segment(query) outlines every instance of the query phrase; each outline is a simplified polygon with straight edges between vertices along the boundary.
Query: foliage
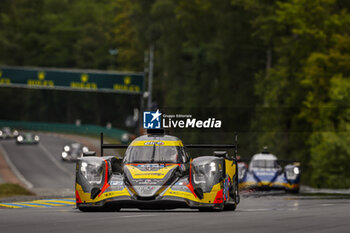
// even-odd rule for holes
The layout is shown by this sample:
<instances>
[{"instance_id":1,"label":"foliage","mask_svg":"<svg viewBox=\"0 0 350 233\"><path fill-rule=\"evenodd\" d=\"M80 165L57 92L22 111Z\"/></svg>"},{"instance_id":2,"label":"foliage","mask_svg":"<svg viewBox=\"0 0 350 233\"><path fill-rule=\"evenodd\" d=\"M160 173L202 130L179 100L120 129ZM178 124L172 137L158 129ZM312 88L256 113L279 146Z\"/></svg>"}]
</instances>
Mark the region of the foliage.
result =
<instances>
[{"instance_id":1,"label":"foliage","mask_svg":"<svg viewBox=\"0 0 350 233\"><path fill-rule=\"evenodd\" d=\"M349 131L350 127L350 111L349 107L350 99L350 66L350 40L346 30L342 30L343 35L337 34L333 35L330 48L327 53L313 53L309 58L304 69L305 78L301 83L309 89L304 103L306 107L303 109L302 113L307 120L312 124L314 131L310 137L311 153L311 166L313 169L311 180L313 185L317 186L336 187L349 187L350 183L349 174L350 146L350 135ZM315 106L319 106L316 110L310 111Z\"/></svg>"},{"instance_id":2,"label":"foliage","mask_svg":"<svg viewBox=\"0 0 350 233\"><path fill-rule=\"evenodd\" d=\"M274 122L270 114L260 118L257 122L273 122L273 132L260 137L260 142L275 142L274 147L285 153L291 153L290 157L301 159L304 170L304 181L319 187L349 187L348 175L345 171L349 168L346 162L350 159L348 139L349 122L347 117L349 105L348 97L350 92L348 88L349 84L349 23L350 17L346 9L340 9L334 0L320 0L316 1L298 0L283 2L278 2L276 6L276 16L273 24L277 22L281 30L278 37L274 36L274 53L277 58L269 71L258 74L256 86L257 93L262 99L265 106L288 108L281 114L274 116ZM286 132L282 138L278 131Z\"/></svg>"},{"instance_id":3,"label":"foliage","mask_svg":"<svg viewBox=\"0 0 350 233\"><path fill-rule=\"evenodd\" d=\"M108 50L112 45L111 38L111 30L113 13L104 6L110 1L106 0L102 1L95 1L91 0L83 1L72 0L74 1L41 0L37 1L23 0L16 0L12 1L1 1L1 8L5 10L1 12L1 32L0 45L1 51L0 56L0 60L8 65L46 66L92 68L105 69L109 67L111 63L111 59Z\"/></svg>"}]
</instances>

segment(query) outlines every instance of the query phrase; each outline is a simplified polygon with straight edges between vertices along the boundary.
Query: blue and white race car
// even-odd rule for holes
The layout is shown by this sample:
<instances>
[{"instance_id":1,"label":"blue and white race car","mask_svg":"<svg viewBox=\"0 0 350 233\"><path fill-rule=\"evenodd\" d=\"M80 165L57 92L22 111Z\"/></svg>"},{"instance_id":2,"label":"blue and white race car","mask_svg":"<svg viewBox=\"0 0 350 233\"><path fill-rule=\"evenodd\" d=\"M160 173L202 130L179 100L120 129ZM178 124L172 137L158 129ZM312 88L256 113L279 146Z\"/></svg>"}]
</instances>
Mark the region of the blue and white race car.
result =
<instances>
[{"instance_id":1,"label":"blue and white race car","mask_svg":"<svg viewBox=\"0 0 350 233\"><path fill-rule=\"evenodd\" d=\"M266 146L263 152L254 155L250 161L249 166L243 162L238 162L239 186L242 189L269 190L284 190L288 192L297 193L299 192L300 180L300 164L296 162L286 165L283 170L276 156L268 152Z\"/></svg>"}]
</instances>

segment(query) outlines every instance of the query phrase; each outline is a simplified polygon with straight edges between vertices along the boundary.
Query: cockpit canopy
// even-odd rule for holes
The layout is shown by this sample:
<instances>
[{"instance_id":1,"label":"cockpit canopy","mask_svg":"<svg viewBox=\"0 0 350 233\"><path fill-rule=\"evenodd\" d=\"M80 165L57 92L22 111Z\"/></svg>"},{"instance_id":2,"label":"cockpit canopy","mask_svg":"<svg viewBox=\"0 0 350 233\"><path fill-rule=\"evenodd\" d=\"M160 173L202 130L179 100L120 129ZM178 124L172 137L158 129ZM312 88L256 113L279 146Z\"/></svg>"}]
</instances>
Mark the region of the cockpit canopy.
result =
<instances>
[{"instance_id":1,"label":"cockpit canopy","mask_svg":"<svg viewBox=\"0 0 350 233\"><path fill-rule=\"evenodd\" d=\"M124 163L184 163L188 161L188 159L183 147L181 146L168 146L160 145L152 144L154 145L140 146L129 146L125 154Z\"/></svg>"},{"instance_id":2,"label":"cockpit canopy","mask_svg":"<svg viewBox=\"0 0 350 233\"><path fill-rule=\"evenodd\" d=\"M249 166L250 169L279 169L280 167L279 163L278 165L277 157L271 154L257 154L253 156Z\"/></svg>"},{"instance_id":3,"label":"cockpit canopy","mask_svg":"<svg viewBox=\"0 0 350 233\"><path fill-rule=\"evenodd\" d=\"M278 168L279 166L276 160L254 160L252 161L250 166L253 168Z\"/></svg>"}]
</instances>

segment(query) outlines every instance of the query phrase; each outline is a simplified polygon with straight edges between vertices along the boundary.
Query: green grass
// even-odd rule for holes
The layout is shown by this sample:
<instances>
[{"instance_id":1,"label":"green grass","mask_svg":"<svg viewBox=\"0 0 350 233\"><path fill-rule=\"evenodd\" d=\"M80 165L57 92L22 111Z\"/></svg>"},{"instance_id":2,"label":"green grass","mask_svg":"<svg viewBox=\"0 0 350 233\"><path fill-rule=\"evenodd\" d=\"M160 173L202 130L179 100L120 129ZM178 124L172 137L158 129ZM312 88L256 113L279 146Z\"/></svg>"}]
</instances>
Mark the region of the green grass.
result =
<instances>
[{"instance_id":1,"label":"green grass","mask_svg":"<svg viewBox=\"0 0 350 233\"><path fill-rule=\"evenodd\" d=\"M34 195L34 194L21 186L16 184L0 184L0 198L4 197L8 197L18 195Z\"/></svg>"}]
</instances>

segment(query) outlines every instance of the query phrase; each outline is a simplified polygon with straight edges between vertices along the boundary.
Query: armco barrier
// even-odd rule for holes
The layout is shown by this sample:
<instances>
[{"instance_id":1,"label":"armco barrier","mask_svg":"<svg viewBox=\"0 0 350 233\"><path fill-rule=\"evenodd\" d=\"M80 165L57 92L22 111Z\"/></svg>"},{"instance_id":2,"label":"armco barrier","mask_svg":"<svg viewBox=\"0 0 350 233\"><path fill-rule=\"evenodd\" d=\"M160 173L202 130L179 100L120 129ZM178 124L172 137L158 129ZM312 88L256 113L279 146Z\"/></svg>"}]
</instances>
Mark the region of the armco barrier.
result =
<instances>
[{"instance_id":1,"label":"armco barrier","mask_svg":"<svg viewBox=\"0 0 350 233\"><path fill-rule=\"evenodd\" d=\"M56 132L67 133L78 134L82 134L99 137L100 133L103 132L105 136L116 139L120 140L123 134L127 133L127 131L119 129L108 129L104 127L95 125L83 125L77 126L73 124L54 123L36 122L29 122L7 121L0 121L0 127L8 127L20 130L31 130L35 131Z\"/></svg>"}]
</instances>

